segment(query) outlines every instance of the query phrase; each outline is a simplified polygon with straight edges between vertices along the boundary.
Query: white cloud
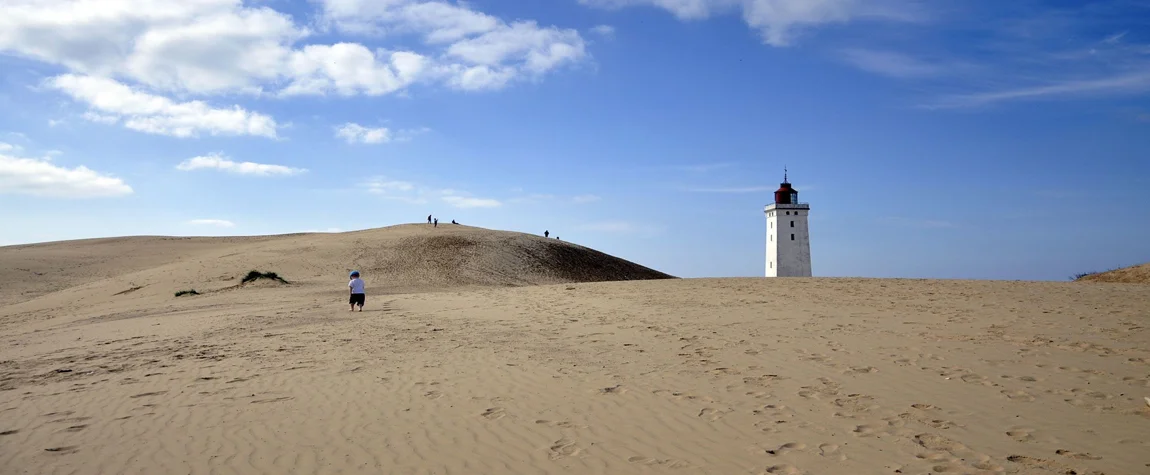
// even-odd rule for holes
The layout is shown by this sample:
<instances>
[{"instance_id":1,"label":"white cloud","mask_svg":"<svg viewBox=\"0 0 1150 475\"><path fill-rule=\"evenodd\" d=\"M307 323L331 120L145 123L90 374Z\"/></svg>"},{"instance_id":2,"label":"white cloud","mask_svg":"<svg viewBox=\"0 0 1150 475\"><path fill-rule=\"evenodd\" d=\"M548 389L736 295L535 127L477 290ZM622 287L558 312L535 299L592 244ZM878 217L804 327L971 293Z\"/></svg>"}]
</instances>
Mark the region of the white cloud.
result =
<instances>
[{"instance_id":1,"label":"white cloud","mask_svg":"<svg viewBox=\"0 0 1150 475\"><path fill-rule=\"evenodd\" d=\"M422 128L408 129L402 129L397 132L393 140L397 142L407 142L413 140L416 136L431 132L431 129L427 127L420 127Z\"/></svg>"},{"instance_id":2,"label":"white cloud","mask_svg":"<svg viewBox=\"0 0 1150 475\"><path fill-rule=\"evenodd\" d=\"M743 19L747 25L758 30L764 42L773 46L787 46L792 44L801 30L828 24L843 23L864 18L900 21L916 20L918 14L913 0L683 0L578 0L583 4L596 7L615 9L630 6L642 5L659 7L669 11L682 20L699 20L730 12L741 12Z\"/></svg>"},{"instance_id":3,"label":"white cloud","mask_svg":"<svg viewBox=\"0 0 1150 475\"><path fill-rule=\"evenodd\" d=\"M947 96L923 107L936 109L949 108L970 108L990 105L995 103L1020 100L1049 98L1136 94L1150 91L1150 69L1089 79L1067 80L1041 85L966 94Z\"/></svg>"},{"instance_id":4,"label":"white cloud","mask_svg":"<svg viewBox=\"0 0 1150 475\"><path fill-rule=\"evenodd\" d=\"M0 193L8 193L47 197L72 198L93 198L123 196L133 193L133 189L120 179L94 171L83 166L69 168L55 165L45 160L22 158L0 153Z\"/></svg>"},{"instance_id":5,"label":"white cloud","mask_svg":"<svg viewBox=\"0 0 1150 475\"><path fill-rule=\"evenodd\" d=\"M238 90L258 90L259 81L272 80L283 71L282 63L290 51L290 44L306 35L308 31L293 24L291 16L266 7L248 8L242 0L23 0L7 0L0 21L0 49L65 67L77 73L128 78L159 89L205 93Z\"/></svg>"},{"instance_id":6,"label":"white cloud","mask_svg":"<svg viewBox=\"0 0 1150 475\"><path fill-rule=\"evenodd\" d=\"M210 226L230 228L235 227L235 223L227 220L217 219L195 219L188 222L188 224L200 226Z\"/></svg>"},{"instance_id":7,"label":"white cloud","mask_svg":"<svg viewBox=\"0 0 1150 475\"><path fill-rule=\"evenodd\" d=\"M498 28L502 23L499 19L461 6L439 1L387 0L383 1L369 0L322 0L324 11L324 20L330 25L347 32L366 34L421 34L427 42L438 43L455 41L471 35L480 34Z\"/></svg>"},{"instance_id":8,"label":"white cloud","mask_svg":"<svg viewBox=\"0 0 1150 475\"><path fill-rule=\"evenodd\" d=\"M450 86L464 90L498 89L521 77L536 77L564 65L576 62L586 57L585 43L578 31L553 27L540 27L535 21L517 21L510 24L464 5L438 1L410 0L322 0L325 23L340 31L363 34L419 35L427 46L443 49L428 63L432 64L426 76L444 79Z\"/></svg>"},{"instance_id":9,"label":"white cloud","mask_svg":"<svg viewBox=\"0 0 1150 475\"><path fill-rule=\"evenodd\" d=\"M335 128L335 137L344 139L348 143L375 144L395 142L409 142L417 136L430 132L430 128L401 129L395 132L386 127L374 128L365 127L355 123L348 122Z\"/></svg>"},{"instance_id":10,"label":"white cloud","mask_svg":"<svg viewBox=\"0 0 1150 475\"><path fill-rule=\"evenodd\" d=\"M616 32L615 27L608 25L598 25L589 30L593 33L602 37L609 38L613 38Z\"/></svg>"},{"instance_id":11,"label":"white cloud","mask_svg":"<svg viewBox=\"0 0 1150 475\"><path fill-rule=\"evenodd\" d=\"M249 135L271 137L276 137L276 123L270 117L248 111L238 106L228 109L214 108L201 101L175 102L167 98L148 94L106 78L66 74L51 78L49 85L90 106L93 110L84 115L86 119L102 123L115 123L122 120L127 128L144 132L179 137L194 137L202 133L213 135Z\"/></svg>"},{"instance_id":12,"label":"white cloud","mask_svg":"<svg viewBox=\"0 0 1150 475\"><path fill-rule=\"evenodd\" d=\"M383 194L390 192L407 192L415 190L415 185L409 182L393 180L387 181L380 179L375 179L366 183L365 186L370 193Z\"/></svg>"},{"instance_id":13,"label":"white cloud","mask_svg":"<svg viewBox=\"0 0 1150 475\"><path fill-rule=\"evenodd\" d=\"M120 120L118 116L112 115L106 115L91 111L88 111L83 114L83 118L89 121L107 125L115 124Z\"/></svg>"},{"instance_id":14,"label":"white cloud","mask_svg":"<svg viewBox=\"0 0 1150 475\"><path fill-rule=\"evenodd\" d=\"M262 164L250 162L236 162L219 153L214 153L204 156L198 156L184 161L177 165L177 169L183 171L189 171L205 169L212 169L240 175L273 176L277 175L286 176L301 174L307 171L306 169L294 168L280 165Z\"/></svg>"},{"instance_id":15,"label":"white cloud","mask_svg":"<svg viewBox=\"0 0 1150 475\"><path fill-rule=\"evenodd\" d=\"M503 204L497 200L462 196L451 194L452 195L443 196L442 200L446 203L457 208L467 209L468 208L490 208L499 207Z\"/></svg>"},{"instance_id":16,"label":"white cloud","mask_svg":"<svg viewBox=\"0 0 1150 475\"><path fill-rule=\"evenodd\" d=\"M348 122L336 128L336 136L343 139L350 144L358 143L367 144L378 144L392 141L391 132L386 128L369 128L353 123Z\"/></svg>"},{"instance_id":17,"label":"white cloud","mask_svg":"<svg viewBox=\"0 0 1150 475\"><path fill-rule=\"evenodd\" d=\"M419 52L392 48L371 49L359 43L338 41L333 44L299 44L316 33L289 14L264 3L232 0L7 0L0 18L0 51L65 67L72 74L108 78L162 92L202 94L233 93L296 95L304 94L383 95L401 91L421 80L439 81L463 90L499 89L519 78L531 78L586 57L583 38L574 30L537 26L533 21L506 22L464 4L434 0L313 0L322 9L320 24L345 34L385 34L397 44L416 46ZM399 41L401 35L418 35L423 44L413 45Z\"/></svg>"},{"instance_id":18,"label":"white cloud","mask_svg":"<svg viewBox=\"0 0 1150 475\"><path fill-rule=\"evenodd\" d=\"M586 195L581 195L573 197L572 200L574 203L581 204L596 202L601 200L600 196L588 194Z\"/></svg>"},{"instance_id":19,"label":"white cloud","mask_svg":"<svg viewBox=\"0 0 1150 475\"><path fill-rule=\"evenodd\" d=\"M843 59L851 65L868 72L898 78L915 78L936 76L945 72L944 68L939 65L926 62L907 55L895 52L864 49L849 49L843 52Z\"/></svg>"},{"instance_id":20,"label":"white cloud","mask_svg":"<svg viewBox=\"0 0 1150 475\"><path fill-rule=\"evenodd\" d=\"M354 43L339 43L332 45L309 45L291 55L287 66L292 82L279 93L285 96L309 94L316 95L332 92L346 96L361 94L376 96L388 94L404 89L422 77L429 67L430 59L412 52L386 52L374 53L362 45Z\"/></svg>"},{"instance_id":21,"label":"white cloud","mask_svg":"<svg viewBox=\"0 0 1150 475\"><path fill-rule=\"evenodd\" d=\"M425 204L437 199L451 206L464 209L473 208L492 208L502 206L502 202L495 199L473 197L468 193L463 191L450 189L437 189L418 185L407 181L393 180L381 177L377 177L364 182L361 186L369 192L382 198L412 204Z\"/></svg>"},{"instance_id":22,"label":"white cloud","mask_svg":"<svg viewBox=\"0 0 1150 475\"><path fill-rule=\"evenodd\" d=\"M13 153L18 153L22 151L22 147L21 146L4 142L0 142L0 153L10 152Z\"/></svg>"},{"instance_id":23,"label":"white cloud","mask_svg":"<svg viewBox=\"0 0 1150 475\"><path fill-rule=\"evenodd\" d=\"M1118 33L1111 35L1105 38L1102 42L1108 44L1117 44L1121 42L1123 38L1125 38L1128 33L1127 31L1123 31Z\"/></svg>"}]
</instances>

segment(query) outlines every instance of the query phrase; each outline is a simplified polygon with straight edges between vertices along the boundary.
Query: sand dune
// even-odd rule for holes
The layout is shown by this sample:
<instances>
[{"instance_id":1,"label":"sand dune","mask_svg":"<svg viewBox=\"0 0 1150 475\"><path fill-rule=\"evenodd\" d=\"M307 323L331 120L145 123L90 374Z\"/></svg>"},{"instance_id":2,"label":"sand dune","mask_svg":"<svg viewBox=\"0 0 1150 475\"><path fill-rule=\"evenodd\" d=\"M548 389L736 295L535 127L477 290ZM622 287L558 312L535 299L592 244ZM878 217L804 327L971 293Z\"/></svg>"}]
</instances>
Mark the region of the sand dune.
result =
<instances>
[{"instance_id":1,"label":"sand dune","mask_svg":"<svg viewBox=\"0 0 1150 475\"><path fill-rule=\"evenodd\" d=\"M333 235L181 241L182 251L164 251L162 237L121 240L139 254L121 259L106 241L66 244L0 249L0 281L6 292L0 314L0 473L50 474L265 473L500 473L927 474L931 473L1150 474L1150 379L1149 286L1128 284L992 282L872 279L666 279L623 282L559 283L588 275L548 269L542 253L515 248L538 238L472 229L448 231L474 241L469 259L446 263L434 251L447 240L417 240L426 229L402 228ZM58 269L41 277L59 291L11 290L16 254L23 269L38 263ZM364 269L370 290L365 313L346 310L345 268ZM234 287L232 280L253 267L279 272L293 284ZM193 284L206 291L202 296L174 298L172 291ZM607 275L641 275L618 260Z\"/></svg>"},{"instance_id":2,"label":"sand dune","mask_svg":"<svg viewBox=\"0 0 1150 475\"><path fill-rule=\"evenodd\" d=\"M1085 275L1078 279L1079 281L1090 282L1140 283L1143 284L1150 284L1150 262L1144 264L1103 272Z\"/></svg>"},{"instance_id":3,"label":"sand dune","mask_svg":"<svg viewBox=\"0 0 1150 475\"><path fill-rule=\"evenodd\" d=\"M131 298L171 296L175 292L187 289L212 291L230 288L249 270L273 271L300 283L332 285L354 268L371 275L372 282L387 283L387 291L424 291L463 287L514 286L562 283L672 278L668 275L573 243L523 234L456 225L401 225L384 228L337 234L298 234L271 236L215 238L135 237L70 241L0 248L0 304L20 302L66 288L90 290L102 301L103 293L131 290Z\"/></svg>"}]
</instances>

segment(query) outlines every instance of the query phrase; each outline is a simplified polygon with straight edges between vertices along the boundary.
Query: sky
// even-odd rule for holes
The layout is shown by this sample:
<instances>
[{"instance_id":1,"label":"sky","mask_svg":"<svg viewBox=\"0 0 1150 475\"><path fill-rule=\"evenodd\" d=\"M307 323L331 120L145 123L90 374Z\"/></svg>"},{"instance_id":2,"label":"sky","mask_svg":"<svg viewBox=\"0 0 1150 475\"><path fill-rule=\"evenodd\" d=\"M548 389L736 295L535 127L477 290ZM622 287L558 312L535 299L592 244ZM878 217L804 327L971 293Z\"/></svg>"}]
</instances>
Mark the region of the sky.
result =
<instances>
[{"instance_id":1,"label":"sky","mask_svg":"<svg viewBox=\"0 0 1150 475\"><path fill-rule=\"evenodd\" d=\"M557 236L682 277L763 276L768 204L786 169L803 202L809 202L813 273L818 276L1067 280L1072 274L1150 262L1150 0L1071 1L1057 0L440 0L6 0L0 33L0 245L122 235L239 235L348 231L423 221L431 213L442 221Z\"/></svg>"}]
</instances>

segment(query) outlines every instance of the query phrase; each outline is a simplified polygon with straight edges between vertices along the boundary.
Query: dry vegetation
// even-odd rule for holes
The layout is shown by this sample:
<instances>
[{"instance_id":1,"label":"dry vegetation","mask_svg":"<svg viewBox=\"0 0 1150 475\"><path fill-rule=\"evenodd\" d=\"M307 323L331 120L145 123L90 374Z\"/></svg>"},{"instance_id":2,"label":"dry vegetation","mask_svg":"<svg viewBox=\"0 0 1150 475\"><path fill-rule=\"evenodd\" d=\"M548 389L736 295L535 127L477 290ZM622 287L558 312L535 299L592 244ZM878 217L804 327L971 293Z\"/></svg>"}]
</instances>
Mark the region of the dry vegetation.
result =
<instances>
[{"instance_id":1,"label":"dry vegetation","mask_svg":"<svg viewBox=\"0 0 1150 475\"><path fill-rule=\"evenodd\" d=\"M1127 283L1150 284L1150 263L1102 272L1087 273L1076 276L1075 281L1090 282Z\"/></svg>"}]
</instances>

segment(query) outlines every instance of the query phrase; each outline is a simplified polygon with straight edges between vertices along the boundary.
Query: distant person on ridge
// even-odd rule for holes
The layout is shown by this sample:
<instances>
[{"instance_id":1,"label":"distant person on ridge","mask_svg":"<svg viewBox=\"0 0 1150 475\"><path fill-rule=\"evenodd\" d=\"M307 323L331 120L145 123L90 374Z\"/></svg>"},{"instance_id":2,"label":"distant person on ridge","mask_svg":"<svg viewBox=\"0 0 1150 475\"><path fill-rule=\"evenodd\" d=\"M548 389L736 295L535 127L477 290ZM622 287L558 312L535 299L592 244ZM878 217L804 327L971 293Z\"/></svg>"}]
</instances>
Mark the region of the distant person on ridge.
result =
<instances>
[{"instance_id":1,"label":"distant person on ridge","mask_svg":"<svg viewBox=\"0 0 1150 475\"><path fill-rule=\"evenodd\" d=\"M436 219L434 219L433 227L437 227L438 221L437 217Z\"/></svg>"},{"instance_id":2,"label":"distant person on ridge","mask_svg":"<svg viewBox=\"0 0 1150 475\"><path fill-rule=\"evenodd\" d=\"M432 224L432 217L430 214L427 219L428 223L428 224Z\"/></svg>"},{"instance_id":3,"label":"distant person on ridge","mask_svg":"<svg viewBox=\"0 0 1150 475\"><path fill-rule=\"evenodd\" d=\"M545 230L545 234L544 232L545 238L547 238L549 237L549 230Z\"/></svg>"},{"instance_id":4,"label":"distant person on ridge","mask_svg":"<svg viewBox=\"0 0 1150 475\"><path fill-rule=\"evenodd\" d=\"M359 271L353 270L350 274L351 279L348 285L350 292L350 296L349 301L350 307L349 311L355 311L355 307L358 305L360 313L365 303L365 286L364 282L360 277Z\"/></svg>"}]
</instances>

